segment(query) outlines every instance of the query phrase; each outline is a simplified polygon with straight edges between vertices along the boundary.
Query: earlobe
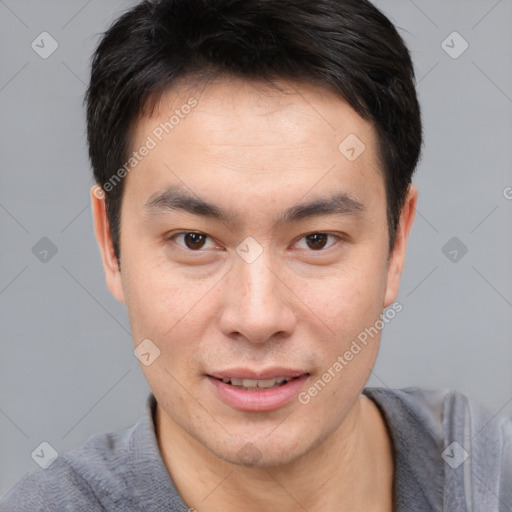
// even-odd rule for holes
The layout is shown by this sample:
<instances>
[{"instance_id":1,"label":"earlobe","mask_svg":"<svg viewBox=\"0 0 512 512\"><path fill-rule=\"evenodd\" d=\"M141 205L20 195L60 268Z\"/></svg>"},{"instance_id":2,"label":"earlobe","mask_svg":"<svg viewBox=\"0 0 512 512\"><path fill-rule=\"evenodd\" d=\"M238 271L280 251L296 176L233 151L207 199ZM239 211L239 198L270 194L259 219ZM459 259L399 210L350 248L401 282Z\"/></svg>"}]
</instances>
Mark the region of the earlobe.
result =
<instances>
[{"instance_id":1,"label":"earlobe","mask_svg":"<svg viewBox=\"0 0 512 512\"><path fill-rule=\"evenodd\" d=\"M110 228L106 211L105 198L105 194L99 185L95 184L90 191L91 203L95 235L97 240L100 251L108 288L118 301L124 303L125 299L118 262L114 251L110 232Z\"/></svg>"},{"instance_id":2,"label":"earlobe","mask_svg":"<svg viewBox=\"0 0 512 512\"><path fill-rule=\"evenodd\" d=\"M390 259L388 267L386 292L385 294L384 307L391 305L398 295L399 285L405 261L407 243L414 219L416 210L418 193L415 186L411 184L401 213L399 225L397 229L395 243Z\"/></svg>"}]
</instances>

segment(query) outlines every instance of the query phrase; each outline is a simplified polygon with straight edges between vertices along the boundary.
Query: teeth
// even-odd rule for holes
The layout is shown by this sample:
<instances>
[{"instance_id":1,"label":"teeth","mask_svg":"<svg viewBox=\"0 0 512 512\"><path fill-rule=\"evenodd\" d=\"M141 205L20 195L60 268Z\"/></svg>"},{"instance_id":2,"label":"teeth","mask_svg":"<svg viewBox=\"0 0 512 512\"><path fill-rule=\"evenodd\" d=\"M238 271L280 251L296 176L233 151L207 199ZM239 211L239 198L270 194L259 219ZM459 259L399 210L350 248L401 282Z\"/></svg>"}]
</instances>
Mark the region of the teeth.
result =
<instances>
[{"instance_id":1,"label":"teeth","mask_svg":"<svg viewBox=\"0 0 512 512\"><path fill-rule=\"evenodd\" d=\"M263 380L257 381L257 386L261 388L266 388L274 386L277 382L278 383L277 379L271 379L267 380Z\"/></svg>"},{"instance_id":2,"label":"teeth","mask_svg":"<svg viewBox=\"0 0 512 512\"><path fill-rule=\"evenodd\" d=\"M234 386L252 389L257 388L271 388L289 381L293 379L290 378L282 377L277 378L264 380L243 379L235 378L224 378L221 380L225 383L230 383Z\"/></svg>"}]
</instances>

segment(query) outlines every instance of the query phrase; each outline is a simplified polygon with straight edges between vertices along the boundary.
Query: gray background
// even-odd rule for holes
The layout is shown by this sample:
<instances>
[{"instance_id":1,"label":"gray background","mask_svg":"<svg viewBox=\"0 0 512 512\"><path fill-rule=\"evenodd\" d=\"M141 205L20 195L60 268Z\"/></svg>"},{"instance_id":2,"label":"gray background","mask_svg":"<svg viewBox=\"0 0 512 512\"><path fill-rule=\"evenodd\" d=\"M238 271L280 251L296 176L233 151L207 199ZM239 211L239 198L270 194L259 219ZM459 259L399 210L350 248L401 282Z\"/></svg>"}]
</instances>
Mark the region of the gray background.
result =
<instances>
[{"instance_id":1,"label":"gray background","mask_svg":"<svg viewBox=\"0 0 512 512\"><path fill-rule=\"evenodd\" d=\"M149 390L134 356L126 310L111 296L107 288L94 235L88 194L92 181L87 157L82 99L88 76L89 59L102 31L133 2L88 0L0 0L0 141L0 228L1 232L0 307L2 354L0 361L0 496L6 494L21 477L38 468L30 454L44 440L60 453L83 444L92 434L131 426L138 418ZM456 388L484 404L494 413L512 414L512 199L512 156L512 0L385 0L376 3L398 27L413 53L425 123L425 148L415 181L421 193L399 297L404 309L386 328L371 385L398 387L413 385ZM443 49L442 42L455 30L469 43L469 48L455 60ZM48 59L41 58L30 46L46 30L60 45ZM45 236L58 248L42 262L31 250ZM461 50L462 39L447 38L451 53ZM442 249L453 236L460 239L456 262L452 246ZM461 259L461 242L469 249Z\"/></svg>"}]
</instances>

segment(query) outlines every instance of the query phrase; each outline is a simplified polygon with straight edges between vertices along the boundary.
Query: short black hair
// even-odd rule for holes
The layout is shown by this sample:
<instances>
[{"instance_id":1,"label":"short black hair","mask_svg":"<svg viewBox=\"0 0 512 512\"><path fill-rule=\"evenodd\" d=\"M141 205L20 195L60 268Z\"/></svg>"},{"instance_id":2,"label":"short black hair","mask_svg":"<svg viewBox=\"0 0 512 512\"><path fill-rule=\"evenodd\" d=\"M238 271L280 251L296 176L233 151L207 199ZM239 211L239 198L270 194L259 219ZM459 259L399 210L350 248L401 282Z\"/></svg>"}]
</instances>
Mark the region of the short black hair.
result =
<instances>
[{"instance_id":1,"label":"short black hair","mask_svg":"<svg viewBox=\"0 0 512 512\"><path fill-rule=\"evenodd\" d=\"M104 187L129 158L131 129L150 104L154 106L163 93L178 82L235 76L247 80L274 83L281 79L307 82L336 92L363 118L372 122L379 140L379 155L385 178L390 251L394 246L397 227L412 177L420 156L423 136L420 108L416 93L414 70L409 51L391 21L367 0L144 0L117 19L103 36L93 56L90 82L86 93L88 146L95 182L105 190L106 207L115 254L120 264L120 215L124 179L115 187Z\"/></svg>"}]
</instances>

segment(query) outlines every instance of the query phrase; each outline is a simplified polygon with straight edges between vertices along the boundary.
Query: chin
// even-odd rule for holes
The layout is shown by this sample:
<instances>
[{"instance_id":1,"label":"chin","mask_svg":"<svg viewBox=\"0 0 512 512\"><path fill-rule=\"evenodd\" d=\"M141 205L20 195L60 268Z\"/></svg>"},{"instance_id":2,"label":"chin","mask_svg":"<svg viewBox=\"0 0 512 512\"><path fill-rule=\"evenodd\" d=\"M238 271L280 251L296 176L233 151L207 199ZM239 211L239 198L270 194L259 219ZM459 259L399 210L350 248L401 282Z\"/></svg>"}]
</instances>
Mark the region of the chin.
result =
<instances>
[{"instance_id":1,"label":"chin","mask_svg":"<svg viewBox=\"0 0 512 512\"><path fill-rule=\"evenodd\" d=\"M216 443L212 446L206 445L209 450L218 458L226 462L240 466L258 468L273 468L290 464L294 462L312 448L311 439L310 434L303 439L291 436L287 431L284 436L275 435L274 437L266 436L259 439L246 436L238 438L236 442L231 438L227 439L225 443Z\"/></svg>"}]
</instances>

